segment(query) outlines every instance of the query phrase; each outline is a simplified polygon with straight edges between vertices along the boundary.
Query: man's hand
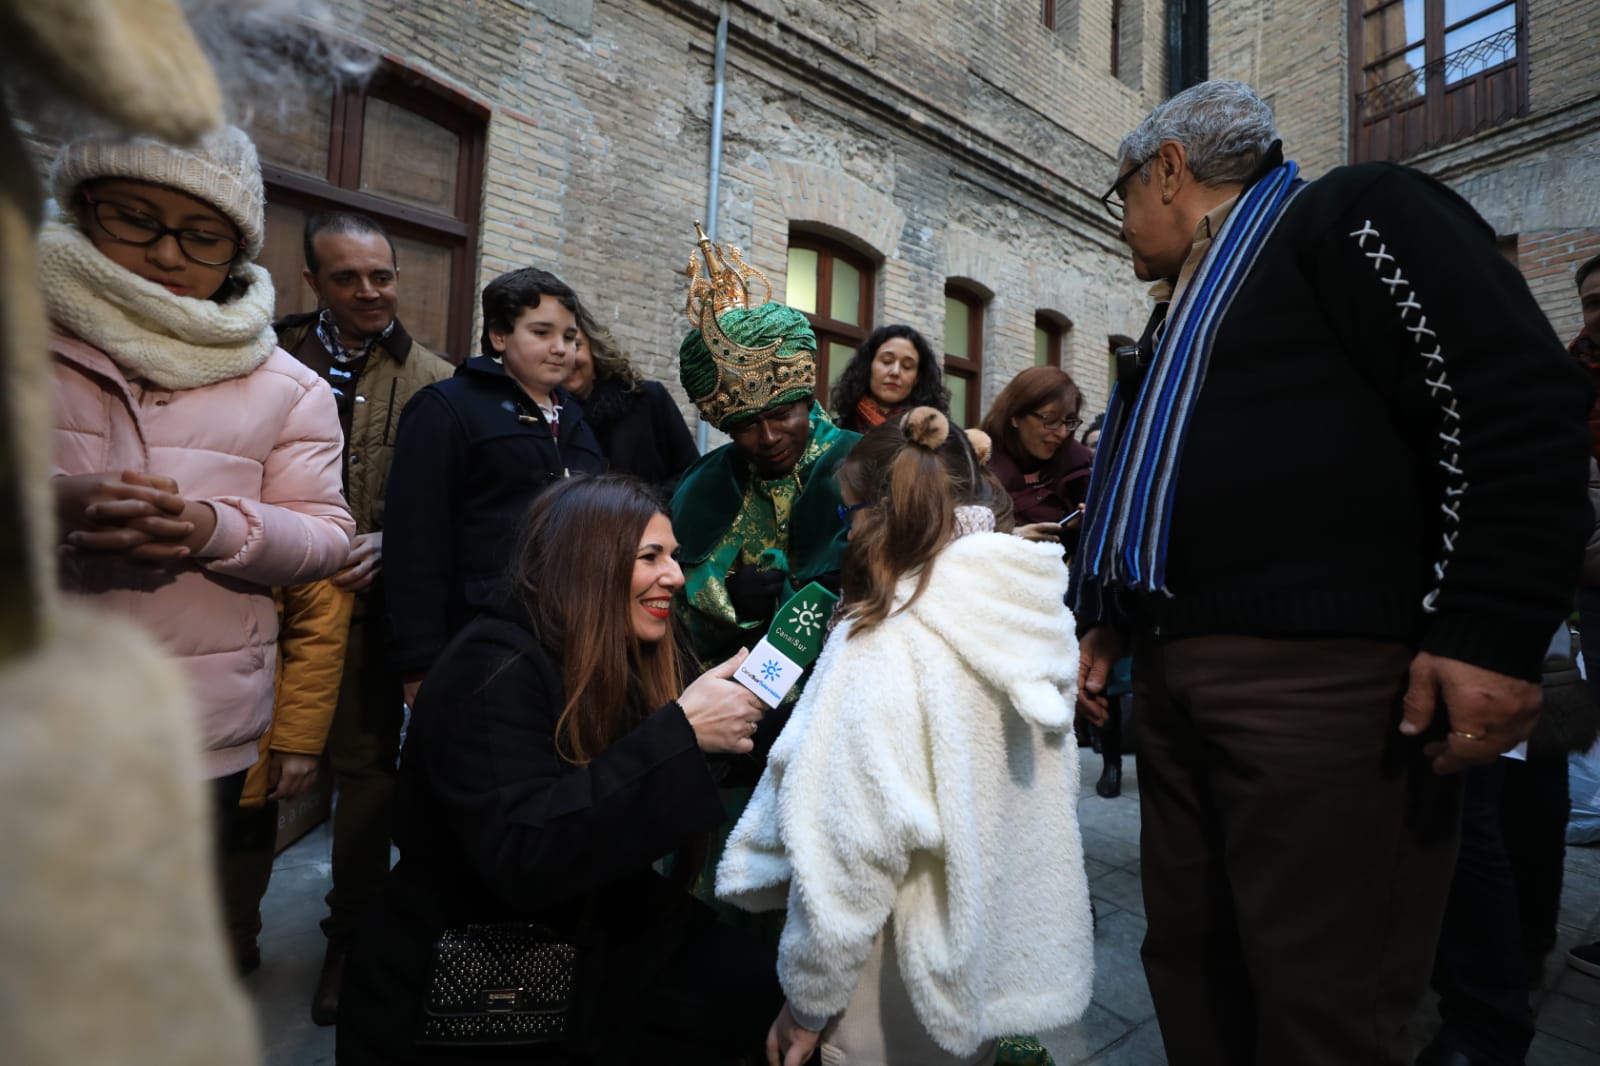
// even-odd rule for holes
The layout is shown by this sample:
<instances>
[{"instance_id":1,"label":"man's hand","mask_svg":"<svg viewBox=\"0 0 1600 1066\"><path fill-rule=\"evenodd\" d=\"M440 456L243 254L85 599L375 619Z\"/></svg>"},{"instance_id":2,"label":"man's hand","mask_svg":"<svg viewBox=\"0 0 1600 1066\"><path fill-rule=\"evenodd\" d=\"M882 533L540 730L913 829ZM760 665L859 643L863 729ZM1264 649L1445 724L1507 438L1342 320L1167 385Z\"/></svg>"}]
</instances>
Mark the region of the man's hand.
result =
<instances>
[{"instance_id":1,"label":"man's hand","mask_svg":"<svg viewBox=\"0 0 1600 1066\"><path fill-rule=\"evenodd\" d=\"M383 535L381 531L355 535L352 541L352 549L344 568L330 579L335 586L351 592L363 592L370 588L375 581L381 569Z\"/></svg>"},{"instance_id":2,"label":"man's hand","mask_svg":"<svg viewBox=\"0 0 1600 1066\"><path fill-rule=\"evenodd\" d=\"M1103 726L1110 716L1110 702L1105 690L1111 676L1112 666L1125 654L1125 641L1119 632L1110 626L1097 626L1089 631L1079 644L1078 707L1083 710L1090 723L1097 727Z\"/></svg>"},{"instance_id":3,"label":"man's hand","mask_svg":"<svg viewBox=\"0 0 1600 1066\"><path fill-rule=\"evenodd\" d=\"M285 800L292 799L307 792L316 781L318 770L318 757L269 750L268 783L268 800Z\"/></svg>"},{"instance_id":4,"label":"man's hand","mask_svg":"<svg viewBox=\"0 0 1600 1066\"><path fill-rule=\"evenodd\" d=\"M1409 686L1403 700L1404 714L1399 729L1405 736L1418 736L1432 723L1441 700L1450 726L1446 739L1427 745L1423 752L1433 759L1435 773L1453 773L1472 765L1487 764L1528 737L1534 729L1543 697L1540 684L1506 676L1478 666L1421 652L1412 660Z\"/></svg>"},{"instance_id":5,"label":"man's hand","mask_svg":"<svg viewBox=\"0 0 1600 1066\"><path fill-rule=\"evenodd\" d=\"M1059 542L1061 538L1062 527L1058 524L1053 522L1041 522L1017 526L1012 530L1013 534L1030 541L1039 542Z\"/></svg>"},{"instance_id":6,"label":"man's hand","mask_svg":"<svg viewBox=\"0 0 1600 1066\"><path fill-rule=\"evenodd\" d=\"M818 1044L820 1033L800 1026L795 1020L786 1002L769 1030L767 1041L767 1066L803 1066L810 1059Z\"/></svg>"}]
</instances>

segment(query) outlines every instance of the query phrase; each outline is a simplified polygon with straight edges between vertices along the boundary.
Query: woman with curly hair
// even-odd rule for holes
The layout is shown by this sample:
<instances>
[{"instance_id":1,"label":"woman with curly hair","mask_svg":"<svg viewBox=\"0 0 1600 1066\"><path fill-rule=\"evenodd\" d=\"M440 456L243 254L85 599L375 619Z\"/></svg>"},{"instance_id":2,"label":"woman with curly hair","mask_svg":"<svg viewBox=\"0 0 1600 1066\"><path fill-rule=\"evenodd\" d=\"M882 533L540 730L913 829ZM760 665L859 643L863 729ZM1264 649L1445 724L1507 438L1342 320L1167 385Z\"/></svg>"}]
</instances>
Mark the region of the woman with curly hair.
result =
<instances>
[{"instance_id":1,"label":"woman with curly hair","mask_svg":"<svg viewBox=\"0 0 1600 1066\"><path fill-rule=\"evenodd\" d=\"M942 369L930 344L920 332L905 324L880 326L866 338L830 390L835 423L848 430L865 433L890 418L916 406L928 406L948 415L950 395L942 380Z\"/></svg>"},{"instance_id":2,"label":"woman with curly hair","mask_svg":"<svg viewBox=\"0 0 1600 1066\"><path fill-rule=\"evenodd\" d=\"M613 472L631 474L651 485L669 499L683 472L699 458L699 453L676 403L661 383L643 378L606 328L598 324L581 302L577 313L578 335L573 367L562 385L582 403L584 417L594 432Z\"/></svg>"}]
</instances>

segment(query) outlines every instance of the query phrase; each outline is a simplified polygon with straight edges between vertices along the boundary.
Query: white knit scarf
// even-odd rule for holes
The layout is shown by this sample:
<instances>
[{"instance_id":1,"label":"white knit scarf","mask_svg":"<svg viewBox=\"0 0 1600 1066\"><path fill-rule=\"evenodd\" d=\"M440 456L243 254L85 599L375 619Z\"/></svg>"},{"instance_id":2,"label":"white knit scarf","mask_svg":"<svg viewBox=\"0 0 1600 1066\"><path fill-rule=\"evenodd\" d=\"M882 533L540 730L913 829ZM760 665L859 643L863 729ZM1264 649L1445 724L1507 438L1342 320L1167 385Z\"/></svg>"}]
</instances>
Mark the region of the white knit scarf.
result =
<instances>
[{"instance_id":1,"label":"white knit scarf","mask_svg":"<svg viewBox=\"0 0 1600 1066\"><path fill-rule=\"evenodd\" d=\"M266 361L277 344L271 323L275 292L268 271L253 263L234 268L234 276L248 282L246 292L225 304L178 295L110 261L78 229L54 222L47 225L39 237L37 269L40 287L53 320L106 354L130 379L143 379L160 388L174 390L196 388L247 374Z\"/></svg>"}]
</instances>

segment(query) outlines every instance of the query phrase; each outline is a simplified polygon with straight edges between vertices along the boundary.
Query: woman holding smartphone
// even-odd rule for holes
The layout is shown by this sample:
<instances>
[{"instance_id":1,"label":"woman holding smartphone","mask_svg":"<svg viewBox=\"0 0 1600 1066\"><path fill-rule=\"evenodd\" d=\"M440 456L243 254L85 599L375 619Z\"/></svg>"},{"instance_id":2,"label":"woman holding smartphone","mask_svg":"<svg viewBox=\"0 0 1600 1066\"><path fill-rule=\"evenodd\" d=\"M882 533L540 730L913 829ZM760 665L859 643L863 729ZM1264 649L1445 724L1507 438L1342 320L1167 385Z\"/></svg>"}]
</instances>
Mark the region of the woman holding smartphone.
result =
<instances>
[{"instance_id":1,"label":"woman holding smartphone","mask_svg":"<svg viewBox=\"0 0 1600 1066\"><path fill-rule=\"evenodd\" d=\"M1058 368L1045 366L1026 369L1009 383L997 398L980 426L994 445L987 465L1011 496L1017 535L1032 540L1060 540L1069 555L1075 546L1080 522L1077 516L1086 495L1093 452L1072 437L1080 422L1082 395L1069 375Z\"/></svg>"}]
</instances>

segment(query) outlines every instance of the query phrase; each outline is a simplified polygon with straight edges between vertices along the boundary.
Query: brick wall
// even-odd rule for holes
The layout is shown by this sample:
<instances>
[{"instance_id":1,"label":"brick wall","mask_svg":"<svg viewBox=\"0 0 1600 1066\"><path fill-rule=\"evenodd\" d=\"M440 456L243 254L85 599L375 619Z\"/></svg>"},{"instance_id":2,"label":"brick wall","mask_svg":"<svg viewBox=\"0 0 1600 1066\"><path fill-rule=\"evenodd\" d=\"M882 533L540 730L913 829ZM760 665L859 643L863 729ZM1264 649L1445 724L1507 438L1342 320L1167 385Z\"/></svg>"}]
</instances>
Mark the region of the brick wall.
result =
<instances>
[{"instance_id":1,"label":"brick wall","mask_svg":"<svg viewBox=\"0 0 1600 1066\"><path fill-rule=\"evenodd\" d=\"M1600 220L1600 23L1600 4L1592 0L1528 0L1528 114L1405 161L1438 177L1472 203L1501 236L1516 236L1522 268L1537 299L1565 340L1576 332L1577 311L1570 269L1583 260ZM1299 3L1294 0L1211 0L1211 75L1249 80L1273 103L1288 152L1313 176L1348 158L1350 89L1348 27L1349 3Z\"/></svg>"},{"instance_id":2,"label":"brick wall","mask_svg":"<svg viewBox=\"0 0 1600 1066\"><path fill-rule=\"evenodd\" d=\"M932 5L857 0L741 0L732 4L718 237L739 244L784 297L788 234L807 229L843 240L877 262L877 320L909 322L937 342L942 335L945 280L965 276L995 294L986 312L984 401L1032 361L1034 315L1044 309L1072 321L1062 356L1096 407L1106 399L1105 336L1136 330L1146 314L1144 297L1097 197L1115 173L1115 145L1158 100L1164 86L1165 5L1159 0L1124 0L1122 78L1110 70L1111 0L1064 2L1061 29L1043 28L1036 3L963 0ZM506 269L531 263L552 269L574 285L646 371L678 392L675 351L685 330L682 269L693 238L692 219L705 218L716 3L711 0L422 0L404 5L333 0L343 27L408 67L459 88L491 106L480 244L479 284Z\"/></svg>"},{"instance_id":3,"label":"brick wall","mask_svg":"<svg viewBox=\"0 0 1600 1066\"><path fill-rule=\"evenodd\" d=\"M1600 225L1590 227L1526 232L1517 236L1517 263L1533 294L1547 314L1563 344L1570 342L1581 329L1581 316L1574 276L1576 267L1600 253Z\"/></svg>"},{"instance_id":4,"label":"brick wall","mask_svg":"<svg viewBox=\"0 0 1600 1066\"><path fill-rule=\"evenodd\" d=\"M1307 177L1315 178L1346 161L1348 134L1348 28L1344 5L1323 0L1210 0L1209 9L1210 77L1243 81L1254 86L1272 106L1287 156L1297 161Z\"/></svg>"}]
</instances>

